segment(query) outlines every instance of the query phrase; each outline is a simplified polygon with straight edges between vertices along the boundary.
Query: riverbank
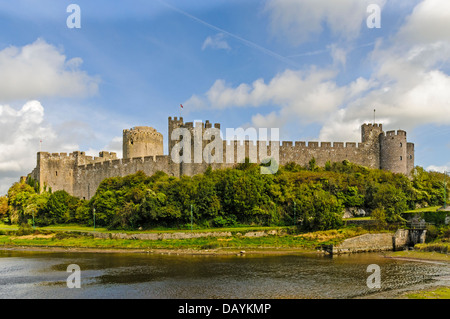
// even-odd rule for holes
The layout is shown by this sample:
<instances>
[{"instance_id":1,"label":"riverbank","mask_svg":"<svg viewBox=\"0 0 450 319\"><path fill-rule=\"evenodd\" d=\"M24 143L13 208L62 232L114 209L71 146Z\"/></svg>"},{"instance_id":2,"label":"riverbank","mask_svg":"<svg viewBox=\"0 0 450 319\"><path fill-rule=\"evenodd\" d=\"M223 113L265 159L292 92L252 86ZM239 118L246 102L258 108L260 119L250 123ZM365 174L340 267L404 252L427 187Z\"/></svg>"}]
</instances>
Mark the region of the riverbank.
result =
<instances>
[{"instance_id":1,"label":"riverbank","mask_svg":"<svg viewBox=\"0 0 450 319\"><path fill-rule=\"evenodd\" d=\"M413 250L415 251L407 250L409 251L404 250L406 251L386 252L385 255L386 258L391 258L411 261L436 262L441 262L450 263L450 255L442 253L437 252L419 251Z\"/></svg>"},{"instance_id":2,"label":"riverbank","mask_svg":"<svg viewBox=\"0 0 450 319\"><path fill-rule=\"evenodd\" d=\"M0 251L22 251L39 252L72 253L88 253L103 254L107 253L134 254L148 254L197 256L229 256L268 255L323 255L323 251L301 248L277 248L279 247L244 250L242 249L230 249L224 248L208 250L184 249L154 249L150 250L140 249L112 248L105 248L101 249L97 248L82 247L53 247L31 246L0 246Z\"/></svg>"},{"instance_id":3,"label":"riverbank","mask_svg":"<svg viewBox=\"0 0 450 319\"><path fill-rule=\"evenodd\" d=\"M375 235L360 227L350 227L345 229L312 232L298 234L287 228L223 229L216 230L159 232L127 233L88 232L36 230L29 234L23 234L16 231L4 232L0 236L0 249L7 250L23 250L65 252L120 253L173 254L182 255L219 255L284 254L325 254L323 248L329 245L335 245L355 239ZM408 260L425 260L450 262L450 255L445 253L414 250L416 251L386 251L382 253L385 257Z\"/></svg>"},{"instance_id":4,"label":"riverbank","mask_svg":"<svg viewBox=\"0 0 450 319\"><path fill-rule=\"evenodd\" d=\"M349 229L333 230L298 234L289 232L284 229L249 230L245 232L239 229L232 231L184 232L128 234L122 233L95 233L36 231L30 234L23 234L12 232L0 236L0 248L7 249L32 249L65 251L118 252L161 253L190 254L247 254L314 253L321 252L322 245L337 244L348 238L360 235L368 231L361 228L347 228Z\"/></svg>"}]
</instances>

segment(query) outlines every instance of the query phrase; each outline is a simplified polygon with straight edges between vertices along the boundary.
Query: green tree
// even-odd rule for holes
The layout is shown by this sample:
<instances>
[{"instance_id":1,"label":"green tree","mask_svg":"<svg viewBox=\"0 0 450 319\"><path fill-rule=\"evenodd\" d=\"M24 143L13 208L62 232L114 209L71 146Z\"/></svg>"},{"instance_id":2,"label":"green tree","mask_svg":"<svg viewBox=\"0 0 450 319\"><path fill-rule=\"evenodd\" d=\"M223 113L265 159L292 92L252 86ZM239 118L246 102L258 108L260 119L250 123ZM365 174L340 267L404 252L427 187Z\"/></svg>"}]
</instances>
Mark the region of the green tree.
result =
<instances>
[{"instance_id":1,"label":"green tree","mask_svg":"<svg viewBox=\"0 0 450 319\"><path fill-rule=\"evenodd\" d=\"M300 194L297 198L297 207L300 214L300 218L302 221L301 226L303 230L311 231L324 230L339 228L342 224L343 207L337 198L320 188L315 189L303 184L300 190Z\"/></svg>"},{"instance_id":2,"label":"green tree","mask_svg":"<svg viewBox=\"0 0 450 319\"><path fill-rule=\"evenodd\" d=\"M46 224L52 224L65 223L72 222L76 220L76 212L79 202L78 198L72 196L63 190L59 190L49 195L46 205L45 210L39 215L39 219L41 223Z\"/></svg>"},{"instance_id":3,"label":"green tree","mask_svg":"<svg viewBox=\"0 0 450 319\"><path fill-rule=\"evenodd\" d=\"M308 166L310 171L317 171L318 169L318 167L316 163L316 159L314 157L309 161Z\"/></svg>"},{"instance_id":4,"label":"green tree","mask_svg":"<svg viewBox=\"0 0 450 319\"><path fill-rule=\"evenodd\" d=\"M371 212L371 218L375 220L378 227L382 228L386 227L387 224L386 219L386 214L384 209L382 208L377 208Z\"/></svg>"},{"instance_id":5,"label":"green tree","mask_svg":"<svg viewBox=\"0 0 450 319\"><path fill-rule=\"evenodd\" d=\"M7 217L8 209L8 198L5 196L0 196L0 220L2 220Z\"/></svg>"},{"instance_id":6,"label":"green tree","mask_svg":"<svg viewBox=\"0 0 450 319\"><path fill-rule=\"evenodd\" d=\"M407 208L407 201L406 196L402 190L395 187L394 185L386 183L382 183L378 188L373 198L374 204L376 207L384 210L386 214L386 222L393 222L402 221L401 215Z\"/></svg>"},{"instance_id":7,"label":"green tree","mask_svg":"<svg viewBox=\"0 0 450 319\"><path fill-rule=\"evenodd\" d=\"M108 226L110 225L115 213L122 208L118 205L118 201L116 197L116 193L110 189L105 191L97 192L91 201L92 207L96 209L96 225L103 226Z\"/></svg>"},{"instance_id":8,"label":"green tree","mask_svg":"<svg viewBox=\"0 0 450 319\"><path fill-rule=\"evenodd\" d=\"M25 210L28 204L29 198L34 194L36 194L34 189L29 185L25 183L21 182L19 183L15 183L8 191L8 217L10 222L14 224L18 224L27 223L27 219L25 215Z\"/></svg>"}]
</instances>

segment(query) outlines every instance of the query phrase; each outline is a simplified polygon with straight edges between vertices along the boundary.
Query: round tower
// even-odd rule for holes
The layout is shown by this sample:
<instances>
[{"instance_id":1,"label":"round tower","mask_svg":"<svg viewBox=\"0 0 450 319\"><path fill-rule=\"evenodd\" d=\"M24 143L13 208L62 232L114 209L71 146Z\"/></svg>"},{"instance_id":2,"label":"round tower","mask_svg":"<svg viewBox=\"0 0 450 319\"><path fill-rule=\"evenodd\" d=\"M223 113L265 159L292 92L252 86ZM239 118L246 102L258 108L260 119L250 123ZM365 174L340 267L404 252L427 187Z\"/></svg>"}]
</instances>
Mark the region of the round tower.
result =
<instances>
[{"instance_id":1,"label":"round tower","mask_svg":"<svg viewBox=\"0 0 450 319\"><path fill-rule=\"evenodd\" d=\"M163 155L163 137L161 133L157 132L157 130L151 127L143 126L139 126L129 129L123 130L123 158L125 159L129 158L150 156Z\"/></svg>"},{"instance_id":2,"label":"round tower","mask_svg":"<svg viewBox=\"0 0 450 319\"><path fill-rule=\"evenodd\" d=\"M406 175L408 167L407 162L408 162L407 155L407 145L406 132L402 130L398 130L397 133L394 131L389 131L384 134L380 135L380 158L381 162L380 168L386 170L396 173L401 173Z\"/></svg>"}]
</instances>

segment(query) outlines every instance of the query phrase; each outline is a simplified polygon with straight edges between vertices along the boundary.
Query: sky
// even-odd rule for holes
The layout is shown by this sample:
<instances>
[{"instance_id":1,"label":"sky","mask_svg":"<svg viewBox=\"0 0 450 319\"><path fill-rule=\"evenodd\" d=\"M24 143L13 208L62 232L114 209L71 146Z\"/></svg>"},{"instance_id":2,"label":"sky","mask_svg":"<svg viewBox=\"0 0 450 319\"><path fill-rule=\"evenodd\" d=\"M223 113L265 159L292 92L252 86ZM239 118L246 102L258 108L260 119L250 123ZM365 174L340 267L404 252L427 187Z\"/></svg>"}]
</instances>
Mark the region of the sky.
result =
<instances>
[{"instance_id":1,"label":"sky","mask_svg":"<svg viewBox=\"0 0 450 319\"><path fill-rule=\"evenodd\" d=\"M120 0L72 1L52 0L0 0L0 195L6 193L9 187L36 167L36 152L69 152L80 150L94 156L104 149L122 155L122 130L137 126L152 126L164 135L165 151L167 155L167 118L182 115L185 122L203 120L221 124L223 134L226 128L279 128L280 139L291 141L323 141L360 142L360 124L373 122L382 123L384 131L406 129L408 141L415 143L415 164L429 170L450 171L450 22L450 1L444 0L213 0Z\"/></svg>"}]
</instances>

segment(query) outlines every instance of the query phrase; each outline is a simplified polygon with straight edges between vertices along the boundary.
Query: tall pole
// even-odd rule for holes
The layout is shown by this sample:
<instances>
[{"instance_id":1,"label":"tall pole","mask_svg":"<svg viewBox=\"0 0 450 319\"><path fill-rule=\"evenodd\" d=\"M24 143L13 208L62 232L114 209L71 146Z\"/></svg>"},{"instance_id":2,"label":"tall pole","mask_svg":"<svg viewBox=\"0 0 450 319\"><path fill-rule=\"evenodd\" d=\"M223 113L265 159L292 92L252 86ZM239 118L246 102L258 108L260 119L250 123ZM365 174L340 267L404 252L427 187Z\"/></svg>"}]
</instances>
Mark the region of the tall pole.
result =
<instances>
[{"instance_id":1,"label":"tall pole","mask_svg":"<svg viewBox=\"0 0 450 319\"><path fill-rule=\"evenodd\" d=\"M294 225L296 225L296 203L294 200Z\"/></svg>"},{"instance_id":2,"label":"tall pole","mask_svg":"<svg viewBox=\"0 0 450 319\"><path fill-rule=\"evenodd\" d=\"M96 224L95 216L96 218L95 213L95 206L93 209L93 217L94 227L94 232L95 230L96 226L95 222Z\"/></svg>"},{"instance_id":3,"label":"tall pole","mask_svg":"<svg viewBox=\"0 0 450 319\"><path fill-rule=\"evenodd\" d=\"M446 204L447 199L446 190L447 186L446 185L446 179L447 171L444 171L444 211L447 207L447 202Z\"/></svg>"},{"instance_id":4,"label":"tall pole","mask_svg":"<svg viewBox=\"0 0 450 319\"><path fill-rule=\"evenodd\" d=\"M374 109L374 119L373 124L375 124L376 120L375 116L376 112L376 109Z\"/></svg>"},{"instance_id":5,"label":"tall pole","mask_svg":"<svg viewBox=\"0 0 450 319\"><path fill-rule=\"evenodd\" d=\"M191 232L193 229L193 206L191 203Z\"/></svg>"}]
</instances>

